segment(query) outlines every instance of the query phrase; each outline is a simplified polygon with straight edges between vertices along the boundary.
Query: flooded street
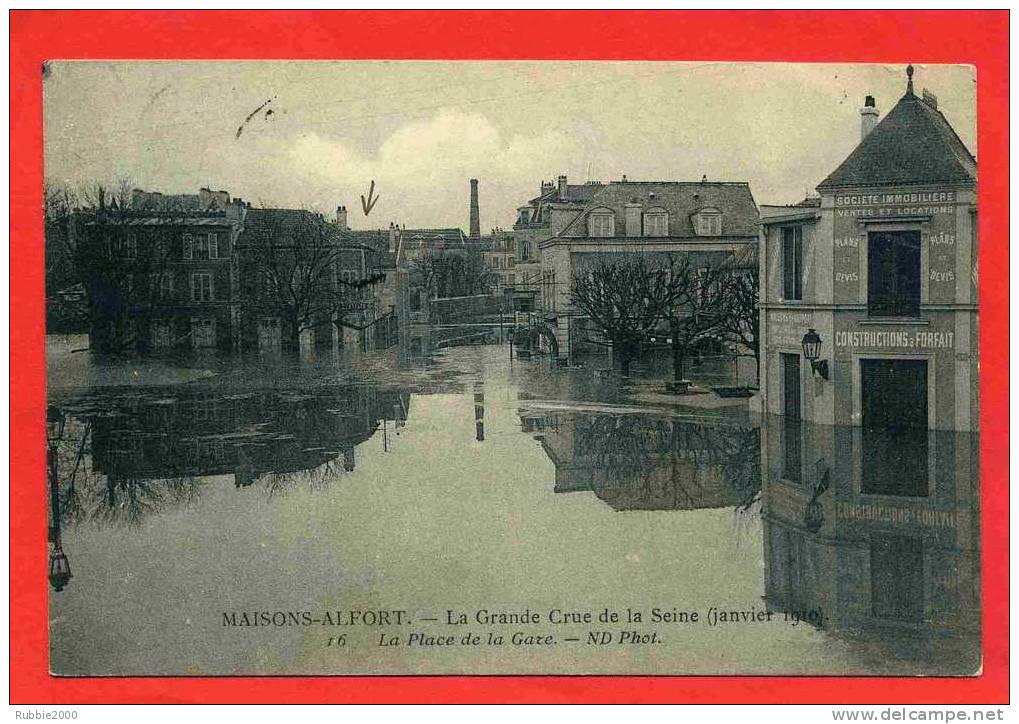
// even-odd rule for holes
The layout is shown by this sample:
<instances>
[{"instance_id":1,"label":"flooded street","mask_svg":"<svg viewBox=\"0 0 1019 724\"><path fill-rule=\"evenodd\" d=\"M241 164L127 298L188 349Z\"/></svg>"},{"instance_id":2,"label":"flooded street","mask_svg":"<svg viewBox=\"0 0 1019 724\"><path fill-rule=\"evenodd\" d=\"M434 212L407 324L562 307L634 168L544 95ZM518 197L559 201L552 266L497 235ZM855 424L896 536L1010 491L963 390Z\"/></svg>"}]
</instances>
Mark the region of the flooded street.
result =
<instances>
[{"instance_id":1,"label":"flooded street","mask_svg":"<svg viewBox=\"0 0 1019 724\"><path fill-rule=\"evenodd\" d=\"M98 364L70 338L50 338L48 373L56 480L50 480L51 543L66 555L72 577L53 581L50 609L51 671L60 675L443 673L854 674L972 674L980 668L979 515L975 436L940 433L900 446L898 456L920 462L923 492L895 488L904 467L877 454L884 470L873 474L861 432L760 420L745 404L707 394L682 406L649 383L629 383L586 369L551 370L546 359L512 360L506 346L460 347L401 364L379 356L352 366L312 360L299 365L232 365L224 361Z\"/></svg>"}]
</instances>

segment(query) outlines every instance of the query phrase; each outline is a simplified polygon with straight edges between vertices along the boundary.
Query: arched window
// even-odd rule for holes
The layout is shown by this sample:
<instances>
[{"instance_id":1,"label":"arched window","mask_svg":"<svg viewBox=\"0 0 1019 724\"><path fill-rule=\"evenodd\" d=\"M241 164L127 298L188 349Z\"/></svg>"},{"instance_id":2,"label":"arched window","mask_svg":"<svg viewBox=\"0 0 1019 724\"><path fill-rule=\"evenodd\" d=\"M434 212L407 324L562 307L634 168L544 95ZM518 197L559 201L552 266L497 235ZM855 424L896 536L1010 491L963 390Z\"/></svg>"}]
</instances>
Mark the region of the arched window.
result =
<instances>
[{"instance_id":1,"label":"arched window","mask_svg":"<svg viewBox=\"0 0 1019 724\"><path fill-rule=\"evenodd\" d=\"M669 235L669 221L668 212L662 208L651 208L644 213L643 222L643 235L649 237L664 237Z\"/></svg>"},{"instance_id":2,"label":"arched window","mask_svg":"<svg viewBox=\"0 0 1019 724\"><path fill-rule=\"evenodd\" d=\"M614 214L610 209L604 208L593 210L588 217L588 234L592 237L612 237L615 235L614 224Z\"/></svg>"},{"instance_id":3,"label":"arched window","mask_svg":"<svg viewBox=\"0 0 1019 724\"><path fill-rule=\"evenodd\" d=\"M693 217L696 234L700 236L720 236L722 233L722 216L720 211L715 208L705 208L698 211Z\"/></svg>"}]
</instances>

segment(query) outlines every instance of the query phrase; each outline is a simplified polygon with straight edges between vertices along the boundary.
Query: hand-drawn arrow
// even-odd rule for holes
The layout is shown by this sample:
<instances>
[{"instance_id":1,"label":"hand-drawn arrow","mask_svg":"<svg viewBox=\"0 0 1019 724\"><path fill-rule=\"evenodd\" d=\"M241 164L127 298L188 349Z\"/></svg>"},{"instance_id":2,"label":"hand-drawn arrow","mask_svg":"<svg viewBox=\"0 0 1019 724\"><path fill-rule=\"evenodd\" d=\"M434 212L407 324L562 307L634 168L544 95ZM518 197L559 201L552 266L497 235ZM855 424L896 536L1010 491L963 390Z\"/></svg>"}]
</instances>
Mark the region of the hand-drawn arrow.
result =
<instances>
[{"instance_id":1,"label":"hand-drawn arrow","mask_svg":"<svg viewBox=\"0 0 1019 724\"><path fill-rule=\"evenodd\" d=\"M379 195L373 198L375 182L372 179L368 195L367 202L364 195L360 196L362 203L363 211L365 216L369 215L374 206L379 199Z\"/></svg>"}]
</instances>

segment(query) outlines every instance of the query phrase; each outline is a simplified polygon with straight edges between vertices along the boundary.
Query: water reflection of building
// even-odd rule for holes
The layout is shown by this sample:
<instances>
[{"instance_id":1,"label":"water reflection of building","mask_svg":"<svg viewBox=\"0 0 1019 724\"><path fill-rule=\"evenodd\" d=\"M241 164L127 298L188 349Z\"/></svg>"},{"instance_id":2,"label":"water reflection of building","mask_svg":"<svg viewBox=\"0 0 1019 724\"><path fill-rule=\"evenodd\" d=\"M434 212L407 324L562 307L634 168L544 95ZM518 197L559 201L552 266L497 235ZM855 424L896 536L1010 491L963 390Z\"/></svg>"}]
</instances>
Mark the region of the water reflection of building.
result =
<instances>
[{"instance_id":1,"label":"water reflection of building","mask_svg":"<svg viewBox=\"0 0 1019 724\"><path fill-rule=\"evenodd\" d=\"M790 461L784 425L768 424L762 447L764 541L767 604L775 611L824 611L823 627L841 635L881 642L898 659L924 663L932 673L973 673L980 662L980 593L978 444L975 434L933 431L922 439L900 439L896 459L867 459L864 431L857 427L804 425L801 455Z\"/></svg>"},{"instance_id":2,"label":"water reflection of building","mask_svg":"<svg viewBox=\"0 0 1019 724\"><path fill-rule=\"evenodd\" d=\"M356 448L392 419L402 426L409 412L410 396L405 392L366 385L352 385L311 392L272 390L218 394L205 390L175 387L69 400L53 413L73 422L74 433L53 442L51 489L51 540L59 547L60 524L81 521L133 522L176 504L185 504L200 494L200 478L229 474L238 488L263 480L270 495L282 492L298 480L324 484L356 467Z\"/></svg>"},{"instance_id":3,"label":"water reflection of building","mask_svg":"<svg viewBox=\"0 0 1019 724\"><path fill-rule=\"evenodd\" d=\"M402 393L359 384L311 393L271 390L212 396L206 392L182 394L177 388L117 399L113 411L94 418L92 437L93 468L111 479L146 479L233 474L238 485L246 485L261 474L309 470L343 455L345 467L354 468L353 448L371 437L383 419L390 419L406 410L410 398Z\"/></svg>"},{"instance_id":4,"label":"water reflection of building","mask_svg":"<svg viewBox=\"0 0 1019 724\"><path fill-rule=\"evenodd\" d=\"M676 417L659 417L629 414L602 414L570 412L543 416L522 415L522 428L536 437L555 466L555 493L592 492L615 510L684 510L727 507L747 507L755 500L759 487L759 432L757 428L720 422L694 422Z\"/></svg>"}]
</instances>

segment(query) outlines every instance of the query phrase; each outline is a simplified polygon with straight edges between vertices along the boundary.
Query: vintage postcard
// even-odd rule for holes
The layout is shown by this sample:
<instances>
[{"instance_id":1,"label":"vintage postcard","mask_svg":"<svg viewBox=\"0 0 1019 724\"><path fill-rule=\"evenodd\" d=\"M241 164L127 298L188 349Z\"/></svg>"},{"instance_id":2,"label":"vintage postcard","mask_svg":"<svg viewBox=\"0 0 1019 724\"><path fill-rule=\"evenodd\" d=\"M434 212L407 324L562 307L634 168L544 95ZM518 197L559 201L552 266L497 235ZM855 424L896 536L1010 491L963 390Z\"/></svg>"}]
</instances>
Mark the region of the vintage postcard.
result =
<instances>
[{"instance_id":1,"label":"vintage postcard","mask_svg":"<svg viewBox=\"0 0 1019 724\"><path fill-rule=\"evenodd\" d=\"M52 61L43 66L45 196L49 667L54 676L529 674L887 676L973 676L982 672L976 69L961 65L527 61Z\"/></svg>"}]
</instances>

